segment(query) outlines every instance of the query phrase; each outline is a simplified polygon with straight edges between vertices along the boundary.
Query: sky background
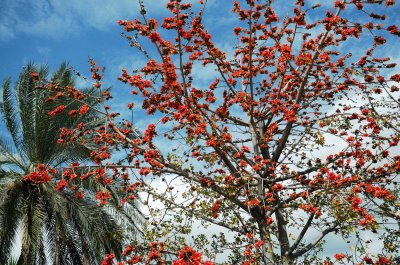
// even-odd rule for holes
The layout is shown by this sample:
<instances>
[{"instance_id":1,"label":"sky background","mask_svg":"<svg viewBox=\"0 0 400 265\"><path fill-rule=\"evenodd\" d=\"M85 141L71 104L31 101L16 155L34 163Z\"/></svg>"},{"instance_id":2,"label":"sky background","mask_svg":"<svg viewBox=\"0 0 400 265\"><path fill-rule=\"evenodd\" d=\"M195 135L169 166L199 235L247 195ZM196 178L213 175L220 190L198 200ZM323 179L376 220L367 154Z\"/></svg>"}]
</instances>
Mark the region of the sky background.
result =
<instances>
[{"instance_id":1,"label":"sky background","mask_svg":"<svg viewBox=\"0 0 400 265\"><path fill-rule=\"evenodd\" d=\"M135 48L130 47L127 41L121 35L123 28L117 24L119 19L131 20L140 16L139 4L137 0L45 0L30 1L26 0L0 0L0 82L9 77L15 82L23 66L30 62L38 64L47 64L53 72L63 61L67 61L76 70L85 76L90 77L88 58L95 59L99 65L107 68L103 84L112 87L114 96L113 109L122 112L128 102L127 98L130 94L130 88L117 80L122 68L132 70L145 62L145 58L139 54ZM207 12L209 14L207 22L212 25L215 32L224 27L232 20L231 5L220 5L216 8L217 0L209 0ZM166 0L144 0L148 18L154 17L159 18L165 11ZM77 87L82 87L90 85L81 79L77 79ZM204 79L204 69L201 73L203 81L211 80L211 75ZM142 129L146 124L140 121L137 126ZM197 0L192 0L197 7ZM220 14L215 16L216 9ZM231 37L231 44L235 39ZM141 115L140 110L136 115Z\"/></svg>"},{"instance_id":2,"label":"sky background","mask_svg":"<svg viewBox=\"0 0 400 265\"><path fill-rule=\"evenodd\" d=\"M78 71L89 77L89 70L88 57L96 60L100 66L106 66L107 70L104 84L113 87L114 103L115 108L120 109L126 104L124 95L129 95L130 89L116 79L121 72L122 67L131 70L144 62L144 57L138 55L135 49L130 47L125 39L120 36L122 29L117 23L119 19L132 19L139 16L139 6L136 0L0 0L0 81L10 76L15 82L22 67L29 62L40 64L46 63L54 71L63 61L67 61ZM205 14L205 23L210 29L210 33L215 33L214 38L219 47L231 52L235 39L227 29L235 21L235 17L229 11L232 7L232 0L209 0L208 7ZM148 17L160 17L165 11L166 0L144 0L147 9ZM389 49L380 52L396 59L400 58L400 51L397 40ZM389 19L395 24L399 24L400 14L399 3L394 8L390 9ZM194 77L201 77L202 83L212 79L212 69L202 69ZM347 246L331 244L327 252L335 253ZM142 119L136 125L143 128L150 120ZM364 45L358 46L345 47L355 53ZM333 1L322 1L327 7L332 5ZM86 86L82 80L77 81L78 86ZM317 0L309 0L308 3L317 3ZM284 5L281 0L283 14ZM377 243L377 248L381 247Z\"/></svg>"},{"instance_id":3,"label":"sky background","mask_svg":"<svg viewBox=\"0 0 400 265\"><path fill-rule=\"evenodd\" d=\"M52 70L56 69L62 61L67 61L77 70L87 75L89 68L87 61L89 57L94 59L102 66L107 66L106 83L116 89L125 86L116 80L122 67L129 70L144 60L144 56L138 56L134 48L129 47L127 41L119 35L123 29L116 23L120 19L132 19L139 16L139 6L137 0L37 0L33 1L25 0L1 0L0 13L0 80L10 76L15 80L22 67L29 62L42 63L47 63ZM231 24L235 22L236 18L230 11L233 0L209 0L205 15L205 23L213 34L213 37L219 47L230 52L236 40L228 29ZM165 10L165 4L168 0L144 0L147 10L148 17L159 17ZM400 13L399 4L389 10L393 15L388 17L395 23L399 23L400 17L395 15ZM399 49L394 44L388 53L396 58L400 58ZM305 2L311 4L322 2L324 6L331 7L333 2L328 0L323 1L309 0ZM276 1L283 7L277 11L284 15L287 11L283 1ZM354 45L346 48L356 50ZM202 74L203 80L205 76L203 70ZM191 0L197 4L197 0Z\"/></svg>"},{"instance_id":4,"label":"sky background","mask_svg":"<svg viewBox=\"0 0 400 265\"><path fill-rule=\"evenodd\" d=\"M120 35L121 29L116 22L120 19L127 19L135 17L138 13L138 4L133 0L87 0L83 1L79 0L66 1L62 0L40 0L36 1L16 0L3 0L0 9L0 52L1 56L0 73L1 80L10 75L15 79L23 65L29 62L46 63L54 70L63 61L68 61L76 69L85 73L89 69L87 61L89 57L96 59L99 63L111 69L120 68L121 65L129 64L132 60L132 49ZM160 1L150 1L148 7L157 13Z\"/></svg>"},{"instance_id":5,"label":"sky background","mask_svg":"<svg viewBox=\"0 0 400 265\"><path fill-rule=\"evenodd\" d=\"M25 0L1 0L0 13L0 81L10 76L15 80L23 65L32 62L39 64L45 63L54 71L63 61L67 61L78 71L88 76L89 71L88 58L93 58L102 66L106 66L108 70L105 77L105 84L114 87L114 92L119 93L125 86L116 80L123 67L130 70L143 63L145 58L137 53L135 49L130 47L125 39L119 35L123 29L116 23L120 19L131 19L139 17L139 5L137 0L37 0L33 1ZM204 21L218 47L230 53L234 51L232 47L236 40L232 33L230 25L236 22L236 17L230 12L233 0L208 0L208 5L204 17ZM143 0L146 6L148 18L153 17L159 18L165 11L165 4L168 0ZM384 11L393 15L387 18L398 24L400 17L395 15L400 13L399 3L393 8ZM394 45L383 51L396 58L400 58L400 50ZM323 3L323 8L331 8L334 1L307 0L306 4L312 5L319 2ZM279 15L285 15L288 11L284 1L276 1L281 8L276 9ZM203 82L212 79L211 75L205 75L204 70L198 71ZM355 53L359 50L353 44L345 47ZM196 6L197 0L191 0ZM78 80L78 85L83 85L81 81ZM318 14L314 12L312 16L316 17ZM385 9L382 4L381 9Z\"/></svg>"}]
</instances>

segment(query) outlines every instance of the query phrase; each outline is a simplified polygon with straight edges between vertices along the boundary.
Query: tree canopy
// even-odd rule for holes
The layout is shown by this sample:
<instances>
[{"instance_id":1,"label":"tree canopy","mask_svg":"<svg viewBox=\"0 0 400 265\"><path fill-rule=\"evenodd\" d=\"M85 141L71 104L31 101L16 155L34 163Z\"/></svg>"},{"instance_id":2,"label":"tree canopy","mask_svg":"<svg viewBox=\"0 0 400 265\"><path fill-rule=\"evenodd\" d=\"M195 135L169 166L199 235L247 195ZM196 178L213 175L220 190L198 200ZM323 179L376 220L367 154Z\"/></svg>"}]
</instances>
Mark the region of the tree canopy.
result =
<instances>
[{"instance_id":1,"label":"tree canopy","mask_svg":"<svg viewBox=\"0 0 400 265\"><path fill-rule=\"evenodd\" d=\"M163 18L151 18L141 0L141 16L131 20L120 20L126 40L147 61L136 69L122 69L119 80L131 87L132 101L126 106L133 111L141 108L145 116L121 117L108 103L111 93L103 87L104 70L92 59L90 64L93 86L98 91L105 123L94 129L84 125L62 129L59 142L63 144L85 142L97 146L90 155L95 165L73 163L65 170L91 167L86 176L113 183L120 178L126 201L136 200L140 194L149 209L143 240L134 241L123 252L124 260L119 264L152 263L196 264L229 263L256 264L331 264L336 263L371 264L395 264L399 262L399 224L398 179L400 160L398 153L399 129L398 115L400 75L394 59L383 55L387 46L396 42L400 32L392 17L394 1L302 1L291 2L251 0L231 1L234 24L229 32L214 32L206 27L208 2L202 0L194 5L178 0L169 0ZM78 101L87 96L74 87L56 87L51 81L44 87L54 93L62 89L64 95ZM327 254L325 249L333 242L351 247L334 254ZM377 240L383 241L381 249L372 251L371 246L375 242L364 237L368 233L376 234ZM190 234L192 225L212 226L202 234ZM100 191L95 198L105 205L110 196L107 191ZM52 113L59 114L77 109L61 104ZM110 254L102 261L105 265L114 263L114 255ZM139 121L148 123L141 134L137 129ZM77 181L68 177L66 187L73 187ZM213 42L217 33L223 36L223 43ZM215 227L221 227L222 234L211 235ZM106 177L105 172L112 172L112 179ZM120 150L115 158L112 150Z\"/></svg>"},{"instance_id":2,"label":"tree canopy","mask_svg":"<svg viewBox=\"0 0 400 265\"><path fill-rule=\"evenodd\" d=\"M85 116L74 117L73 113L52 117L52 111L57 105L48 90L40 89L39 79L48 80L61 87L74 86L74 77L70 66L64 62L50 77L48 67L29 64L23 68L15 84L9 79L5 80L2 87L3 97L0 107L4 129L0 136L0 264L6 264L20 232L22 238L20 254L17 264L47 264L51 261L55 264L98 264L106 253L112 251L120 255L126 234L117 218L128 219L124 217L129 212L131 221L130 226L140 223L138 212L120 209L118 193L109 187L117 202L110 203L110 209L98 207L95 199L83 198L81 193L72 194L71 190L78 189L88 192L96 192L105 188L104 183L83 180L69 191L65 190L67 172L61 169L73 161L88 161L92 148L90 144L81 143L60 145L57 142L61 128L65 126L76 126L82 122L94 127L103 119L94 111L97 104L93 99L85 98L81 104L64 97L61 101L71 107L80 107L82 114L83 106L91 105L93 109L87 109ZM84 90L88 95L93 93L88 90ZM74 173L85 173L85 171L78 171ZM68 176L72 178L72 172Z\"/></svg>"}]
</instances>

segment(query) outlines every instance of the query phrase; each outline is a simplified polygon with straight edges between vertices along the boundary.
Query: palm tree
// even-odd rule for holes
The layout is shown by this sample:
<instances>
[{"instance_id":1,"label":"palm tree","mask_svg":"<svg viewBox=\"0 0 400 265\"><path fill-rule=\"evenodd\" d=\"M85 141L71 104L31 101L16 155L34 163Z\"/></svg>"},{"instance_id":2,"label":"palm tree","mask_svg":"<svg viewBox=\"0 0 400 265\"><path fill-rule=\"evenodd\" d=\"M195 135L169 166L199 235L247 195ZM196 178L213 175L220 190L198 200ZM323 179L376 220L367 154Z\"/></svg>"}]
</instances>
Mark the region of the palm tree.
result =
<instances>
[{"instance_id":1,"label":"palm tree","mask_svg":"<svg viewBox=\"0 0 400 265\"><path fill-rule=\"evenodd\" d=\"M96 201L89 199L79 199L68 189L58 193L54 188L56 179L38 185L24 180L24 176L32 172L40 163L55 168L64 166L71 162L88 159L91 150L89 146L77 143L59 145L57 141L60 127L74 127L81 122L88 124L96 124L100 120L92 109L86 115L72 118L65 114L49 117L48 112L58 106L53 103L45 103L49 95L48 91L35 88L48 78L49 72L48 67L29 64L22 70L14 87L10 79L5 80L3 84L3 99L0 105L0 112L8 135L3 135L3 128L0 134L0 264L6 264L18 233L22 233L22 242L21 253L18 259L17 265L44 264L50 259L54 265L65 264L98 264L106 252L113 252L119 256L124 239L124 233L121 222L117 218L135 225L141 220L139 212L132 203L129 207L98 207ZM48 81L58 84L62 87L75 84L68 64L63 63ZM87 179L82 186L91 193L106 188L102 184ZM119 206L119 193L108 186L112 194L114 206ZM75 109L79 109L79 103L64 99L63 104ZM32 73L37 73L39 81L32 80Z\"/></svg>"},{"instance_id":2,"label":"palm tree","mask_svg":"<svg viewBox=\"0 0 400 265\"><path fill-rule=\"evenodd\" d=\"M7 265L17 265L17 260L13 258L10 258L8 261Z\"/></svg>"}]
</instances>

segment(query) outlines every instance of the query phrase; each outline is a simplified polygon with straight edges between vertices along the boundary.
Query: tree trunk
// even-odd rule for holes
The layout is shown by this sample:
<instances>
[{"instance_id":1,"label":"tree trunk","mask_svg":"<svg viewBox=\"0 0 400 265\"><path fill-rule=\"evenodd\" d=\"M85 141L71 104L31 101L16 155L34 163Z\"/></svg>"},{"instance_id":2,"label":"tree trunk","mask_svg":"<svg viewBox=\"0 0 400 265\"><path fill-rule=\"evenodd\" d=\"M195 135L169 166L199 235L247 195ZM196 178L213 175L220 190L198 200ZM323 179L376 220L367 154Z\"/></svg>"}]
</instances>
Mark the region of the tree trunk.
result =
<instances>
[{"instance_id":1,"label":"tree trunk","mask_svg":"<svg viewBox=\"0 0 400 265\"><path fill-rule=\"evenodd\" d=\"M293 265L295 264L293 259L287 256L283 256L282 259L282 265Z\"/></svg>"},{"instance_id":2,"label":"tree trunk","mask_svg":"<svg viewBox=\"0 0 400 265\"><path fill-rule=\"evenodd\" d=\"M18 265L30 265L32 261L32 256L30 247L30 243L29 245L23 245L21 251L21 253L18 259L17 264Z\"/></svg>"},{"instance_id":3,"label":"tree trunk","mask_svg":"<svg viewBox=\"0 0 400 265\"><path fill-rule=\"evenodd\" d=\"M60 260L61 252L61 236L60 225L57 219L59 217L57 216L56 215L55 222L56 235L55 248L54 257L53 261L53 265L61 265L61 258Z\"/></svg>"},{"instance_id":4,"label":"tree trunk","mask_svg":"<svg viewBox=\"0 0 400 265\"><path fill-rule=\"evenodd\" d=\"M24 261L23 254L21 253L17 262L17 265L24 265Z\"/></svg>"},{"instance_id":5,"label":"tree trunk","mask_svg":"<svg viewBox=\"0 0 400 265\"><path fill-rule=\"evenodd\" d=\"M25 258L24 257L25 255L21 253L17 262L17 265L24 265L27 263L24 262Z\"/></svg>"},{"instance_id":6,"label":"tree trunk","mask_svg":"<svg viewBox=\"0 0 400 265\"><path fill-rule=\"evenodd\" d=\"M264 240L265 245L262 248L262 258L263 262L265 265L274 264L273 248L271 242L270 234L268 230L267 232L265 225L259 222L260 237L263 242Z\"/></svg>"},{"instance_id":7,"label":"tree trunk","mask_svg":"<svg viewBox=\"0 0 400 265\"><path fill-rule=\"evenodd\" d=\"M78 233L81 243L82 247L83 259L83 265L90 265L90 260L89 247L87 243L86 239L82 232L81 228L78 224L77 229Z\"/></svg>"},{"instance_id":8,"label":"tree trunk","mask_svg":"<svg viewBox=\"0 0 400 265\"><path fill-rule=\"evenodd\" d=\"M32 236L32 204L27 205L26 219L27 217L27 231L24 231L22 242L21 252L19 258L17 262L17 265L28 265L32 264L32 248L31 250L32 245L31 241L32 239L31 234Z\"/></svg>"}]
</instances>

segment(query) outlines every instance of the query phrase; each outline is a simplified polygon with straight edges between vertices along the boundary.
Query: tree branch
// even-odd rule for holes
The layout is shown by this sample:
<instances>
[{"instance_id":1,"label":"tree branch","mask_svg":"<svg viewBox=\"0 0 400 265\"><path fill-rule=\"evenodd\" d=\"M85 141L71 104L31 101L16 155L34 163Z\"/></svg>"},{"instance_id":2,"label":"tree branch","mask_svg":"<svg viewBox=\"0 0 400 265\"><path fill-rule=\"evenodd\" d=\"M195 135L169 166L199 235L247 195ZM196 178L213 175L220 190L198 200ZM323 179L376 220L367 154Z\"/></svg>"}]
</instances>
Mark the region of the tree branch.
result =
<instances>
[{"instance_id":1,"label":"tree branch","mask_svg":"<svg viewBox=\"0 0 400 265\"><path fill-rule=\"evenodd\" d=\"M316 245L329 233L334 231L338 229L339 223L340 222L335 222L335 223L323 231L321 233L315 240L307 245L303 248L296 252L291 255L292 258L296 258L304 254L310 250Z\"/></svg>"},{"instance_id":2,"label":"tree branch","mask_svg":"<svg viewBox=\"0 0 400 265\"><path fill-rule=\"evenodd\" d=\"M291 247L289 251L289 254L292 254L293 252L297 247L301 241L308 230L312 223L312 221L315 215L313 212L309 217L305 225L300 233L298 237L294 243Z\"/></svg>"}]
</instances>

